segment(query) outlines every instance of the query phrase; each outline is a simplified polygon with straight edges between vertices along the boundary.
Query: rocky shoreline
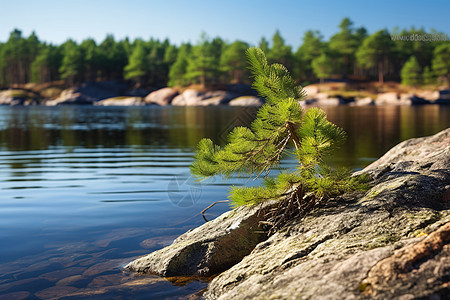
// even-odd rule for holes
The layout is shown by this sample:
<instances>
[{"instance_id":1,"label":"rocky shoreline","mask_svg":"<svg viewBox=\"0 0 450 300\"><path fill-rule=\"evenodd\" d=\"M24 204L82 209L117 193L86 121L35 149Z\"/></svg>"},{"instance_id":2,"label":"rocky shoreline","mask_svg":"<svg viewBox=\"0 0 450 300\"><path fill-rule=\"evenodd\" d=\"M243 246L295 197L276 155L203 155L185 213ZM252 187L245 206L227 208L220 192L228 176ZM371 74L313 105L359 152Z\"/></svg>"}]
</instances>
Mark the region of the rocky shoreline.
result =
<instances>
[{"instance_id":1,"label":"rocky shoreline","mask_svg":"<svg viewBox=\"0 0 450 300\"><path fill-rule=\"evenodd\" d=\"M31 89L22 89L18 88L0 91L0 105L19 106L41 105L46 106L73 105L118 106L143 106L147 105L170 106L219 106L223 105L236 106L260 106L264 103L264 99L258 97L249 85L233 85L223 89L207 90L192 87L184 89L167 87L150 92L143 89L130 89L124 84L109 82L82 83L79 87L68 89L57 89L47 88L41 94ZM346 105L351 106L392 105L416 105L433 104L446 105L450 104L450 90L446 89L438 90L426 90L407 92L391 91L381 92L364 97L364 92L348 93L336 91L323 90L315 85L304 87L307 94L306 98L301 105L330 106Z\"/></svg>"},{"instance_id":2,"label":"rocky shoreline","mask_svg":"<svg viewBox=\"0 0 450 300\"><path fill-rule=\"evenodd\" d=\"M347 194L320 204L303 219L293 221L284 229L267 238L258 228L258 220L262 217L261 210L268 209L273 204L269 202L263 207L241 207L228 212L209 222L182 235L167 247L130 262L125 268L131 271L155 274L162 276L209 275L221 273L212 280L204 294L205 299L423 299L446 299L450 292L450 128L433 136L407 140L394 147L378 160L359 172L369 173L372 178L372 188L366 193Z\"/></svg>"}]
</instances>

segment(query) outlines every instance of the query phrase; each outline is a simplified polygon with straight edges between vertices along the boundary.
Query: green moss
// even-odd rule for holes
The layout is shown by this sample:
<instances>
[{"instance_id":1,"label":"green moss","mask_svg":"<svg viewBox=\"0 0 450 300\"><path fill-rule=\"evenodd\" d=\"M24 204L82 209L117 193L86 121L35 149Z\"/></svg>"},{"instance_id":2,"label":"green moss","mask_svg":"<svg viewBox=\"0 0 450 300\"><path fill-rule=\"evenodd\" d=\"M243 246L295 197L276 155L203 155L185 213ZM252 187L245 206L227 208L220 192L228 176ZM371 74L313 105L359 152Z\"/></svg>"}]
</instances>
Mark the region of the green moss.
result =
<instances>
[{"instance_id":1,"label":"green moss","mask_svg":"<svg viewBox=\"0 0 450 300\"><path fill-rule=\"evenodd\" d=\"M125 96L119 96L117 97L110 98L107 100L123 100L128 99L131 97Z\"/></svg>"},{"instance_id":2,"label":"green moss","mask_svg":"<svg viewBox=\"0 0 450 300\"><path fill-rule=\"evenodd\" d=\"M381 243L388 244L397 242L400 238L398 236L390 234L382 236L381 235L378 239L377 237L377 241Z\"/></svg>"},{"instance_id":3,"label":"green moss","mask_svg":"<svg viewBox=\"0 0 450 300\"><path fill-rule=\"evenodd\" d=\"M374 191L369 191L369 192L366 196L365 198L369 199L373 199L375 197L379 194L381 193L381 191L373 190Z\"/></svg>"},{"instance_id":4,"label":"green moss","mask_svg":"<svg viewBox=\"0 0 450 300\"><path fill-rule=\"evenodd\" d=\"M394 234L384 234L375 238L374 241L366 245L366 249L369 250L377 248L386 246L394 243L400 240L400 237Z\"/></svg>"},{"instance_id":5,"label":"green moss","mask_svg":"<svg viewBox=\"0 0 450 300\"><path fill-rule=\"evenodd\" d=\"M359 284L358 289L360 292L364 292L367 288L371 286L371 284L366 282L363 282Z\"/></svg>"},{"instance_id":6,"label":"green moss","mask_svg":"<svg viewBox=\"0 0 450 300\"><path fill-rule=\"evenodd\" d=\"M411 229L409 232L408 236L417 237L417 236L421 236L426 234L426 230L425 230L428 226L437 222L441 219L441 215L439 213L427 211L422 211L415 213L406 215L406 219L411 221L408 222L412 223Z\"/></svg>"},{"instance_id":7,"label":"green moss","mask_svg":"<svg viewBox=\"0 0 450 300\"><path fill-rule=\"evenodd\" d=\"M5 96L7 96L16 98L20 98L25 100L32 99L36 98L35 95L29 92L22 90L10 90L3 92Z\"/></svg>"},{"instance_id":8,"label":"green moss","mask_svg":"<svg viewBox=\"0 0 450 300\"><path fill-rule=\"evenodd\" d=\"M366 91L348 90L344 89L342 90L329 91L325 93L327 93L329 97L339 97L344 99L348 99L355 98L353 99L359 98L363 98L370 97L373 101L377 98L376 94Z\"/></svg>"},{"instance_id":9,"label":"green moss","mask_svg":"<svg viewBox=\"0 0 450 300\"><path fill-rule=\"evenodd\" d=\"M54 99L59 97L59 96L63 90L62 88L58 87L50 87L45 89L43 89L40 93L42 97L49 99Z\"/></svg>"}]
</instances>

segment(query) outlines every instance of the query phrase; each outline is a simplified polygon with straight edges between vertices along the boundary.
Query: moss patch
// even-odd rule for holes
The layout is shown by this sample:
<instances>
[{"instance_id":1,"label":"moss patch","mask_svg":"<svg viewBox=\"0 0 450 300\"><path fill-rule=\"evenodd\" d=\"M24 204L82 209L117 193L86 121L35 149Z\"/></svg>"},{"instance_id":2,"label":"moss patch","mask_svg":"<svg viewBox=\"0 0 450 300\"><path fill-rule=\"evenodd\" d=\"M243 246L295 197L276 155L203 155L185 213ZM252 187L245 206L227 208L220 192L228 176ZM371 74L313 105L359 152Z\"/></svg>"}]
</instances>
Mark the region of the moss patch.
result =
<instances>
[{"instance_id":1,"label":"moss patch","mask_svg":"<svg viewBox=\"0 0 450 300\"><path fill-rule=\"evenodd\" d=\"M366 91L362 91L352 90L341 89L341 90L328 91L325 93L327 93L329 97L339 97L345 99L353 99L370 97L373 101L377 98L377 94Z\"/></svg>"},{"instance_id":2,"label":"moss patch","mask_svg":"<svg viewBox=\"0 0 450 300\"><path fill-rule=\"evenodd\" d=\"M359 284L358 289L361 292L363 292L367 290L367 287L368 289L371 285L372 284L365 282L361 282L363 283Z\"/></svg>"},{"instance_id":3,"label":"moss patch","mask_svg":"<svg viewBox=\"0 0 450 300\"><path fill-rule=\"evenodd\" d=\"M401 239L398 235L392 234L384 234L377 236L374 240L374 241L366 245L366 249L369 250L377 248L386 246L394 243L400 240Z\"/></svg>"},{"instance_id":4,"label":"moss patch","mask_svg":"<svg viewBox=\"0 0 450 300\"><path fill-rule=\"evenodd\" d=\"M54 99L58 98L63 90L62 88L58 87L48 87L50 88L43 89L41 92L42 97L46 98L47 99Z\"/></svg>"},{"instance_id":5,"label":"moss patch","mask_svg":"<svg viewBox=\"0 0 450 300\"><path fill-rule=\"evenodd\" d=\"M33 93L23 90L9 90L1 93L3 96L16 98L20 98L26 100L32 100L36 98L36 97Z\"/></svg>"},{"instance_id":6,"label":"moss patch","mask_svg":"<svg viewBox=\"0 0 450 300\"><path fill-rule=\"evenodd\" d=\"M119 97L114 97L106 99L107 100L125 100L130 98L134 98L133 97L125 96L117 96Z\"/></svg>"}]
</instances>

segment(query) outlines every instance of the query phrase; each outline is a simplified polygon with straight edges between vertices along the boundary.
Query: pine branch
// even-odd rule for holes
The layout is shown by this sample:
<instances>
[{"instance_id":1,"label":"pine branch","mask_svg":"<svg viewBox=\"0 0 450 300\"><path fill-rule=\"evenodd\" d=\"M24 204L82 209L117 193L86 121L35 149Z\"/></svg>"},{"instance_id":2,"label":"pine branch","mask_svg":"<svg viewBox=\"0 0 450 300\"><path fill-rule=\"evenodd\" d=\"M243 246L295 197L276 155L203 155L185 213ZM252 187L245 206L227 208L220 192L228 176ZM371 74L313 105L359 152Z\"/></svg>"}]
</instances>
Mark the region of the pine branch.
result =
<instances>
[{"instance_id":1,"label":"pine branch","mask_svg":"<svg viewBox=\"0 0 450 300\"><path fill-rule=\"evenodd\" d=\"M228 136L229 143L223 147L216 146L209 138L200 141L191 170L199 179L220 174L227 176L245 174L256 175L255 180L264 174L263 186L253 187L232 187L229 195L233 206L254 205L272 199L277 199L276 207L268 211L262 223L271 234L280 229L292 218L304 216L317 202L349 191L368 188L364 178L351 177L351 172L343 170L334 170L323 164L324 159L346 139L344 131L327 120L325 112L317 108L312 108L304 112L299 103L305 94L302 88L296 85L286 68L280 64L268 64L265 55L260 49L251 48L246 51L253 79L253 87L266 99L266 103L259 110L250 127L235 127ZM296 170L290 173L284 172L275 177L269 176L273 167L278 164L283 155L292 153L288 146L292 141L299 164Z\"/></svg>"}]
</instances>

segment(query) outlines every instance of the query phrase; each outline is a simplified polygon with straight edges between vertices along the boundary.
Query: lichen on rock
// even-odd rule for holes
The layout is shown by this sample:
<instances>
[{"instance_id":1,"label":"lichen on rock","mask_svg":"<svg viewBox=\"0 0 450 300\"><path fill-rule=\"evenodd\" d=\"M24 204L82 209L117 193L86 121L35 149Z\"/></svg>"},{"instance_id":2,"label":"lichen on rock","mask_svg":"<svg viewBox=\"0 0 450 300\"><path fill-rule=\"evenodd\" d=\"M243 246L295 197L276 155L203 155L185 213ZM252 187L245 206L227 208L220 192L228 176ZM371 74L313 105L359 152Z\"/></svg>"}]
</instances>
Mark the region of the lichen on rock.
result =
<instances>
[{"instance_id":1,"label":"lichen on rock","mask_svg":"<svg viewBox=\"0 0 450 300\"><path fill-rule=\"evenodd\" d=\"M258 221L256 208L241 207L225 214L210 222L181 236L172 245L129 264L128 269L143 272L154 272L164 276L196 274L222 272L209 285L204 295L206 299L379 299L434 297L439 300L450 293L450 209L450 128L430 137L413 139L401 143L390 150L380 159L361 171L372 176L372 187L367 193L355 192L321 203L303 218L294 220L283 229L268 238L253 239ZM241 218L239 226L234 225Z\"/></svg>"}]
</instances>

